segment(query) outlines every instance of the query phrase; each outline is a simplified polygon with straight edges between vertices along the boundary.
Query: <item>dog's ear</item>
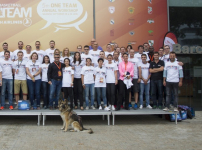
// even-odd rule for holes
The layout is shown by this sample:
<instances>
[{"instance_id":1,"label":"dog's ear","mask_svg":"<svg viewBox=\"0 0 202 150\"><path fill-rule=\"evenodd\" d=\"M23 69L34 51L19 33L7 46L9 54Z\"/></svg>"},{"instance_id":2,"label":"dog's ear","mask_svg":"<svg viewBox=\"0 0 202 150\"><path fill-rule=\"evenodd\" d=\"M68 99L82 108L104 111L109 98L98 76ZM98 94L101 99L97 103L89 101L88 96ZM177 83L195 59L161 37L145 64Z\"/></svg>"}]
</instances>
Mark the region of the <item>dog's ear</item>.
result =
<instances>
[{"instance_id":1,"label":"dog's ear","mask_svg":"<svg viewBox=\"0 0 202 150\"><path fill-rule=\"evenodd\" d=\"M62 99L59 99L58 104L61 105L62 101Z\"/></svg>"}]
</instances>

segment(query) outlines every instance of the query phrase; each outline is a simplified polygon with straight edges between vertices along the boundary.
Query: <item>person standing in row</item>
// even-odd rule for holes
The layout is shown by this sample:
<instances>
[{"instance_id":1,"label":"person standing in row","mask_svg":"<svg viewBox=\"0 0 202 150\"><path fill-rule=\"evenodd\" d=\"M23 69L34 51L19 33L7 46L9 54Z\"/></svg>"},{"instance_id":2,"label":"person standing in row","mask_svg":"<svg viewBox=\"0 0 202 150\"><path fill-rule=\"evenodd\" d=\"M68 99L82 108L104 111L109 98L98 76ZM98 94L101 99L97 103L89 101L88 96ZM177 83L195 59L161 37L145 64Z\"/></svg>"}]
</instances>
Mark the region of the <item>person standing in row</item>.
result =
<instances>
[{"instance_id":1,"label":"person standing in row","mask_svg":"<svg viewBox=\"0 0 202 150\"><path fill-rule=\"evenodd\" d=\"M89 91L90 91L91 103L91 108L94 109L95 109L94 104L94 67L92 66L91 65L92 60L89 58L87 58L86 61L86 66L83 67L81 73L82 84L85 91L85 96L86 106L86 110L90 109L89 108L89 98L88 100L89 95Z\"/></svg>"},{"instance_id":2,"label":"person standing in row","mask_svg":"<svg viewBox=\"0 0 202 150\"><path fill-rule=\"evenodd\" d=\"M50 63L54 62L54 57L55 45L55 41L52 40L49 42L50 48L48 48L45 52L49 57L50 59Z\"/></svg>"},{"instance_id":3,"label":"person standing in row","mask_svg":"<svg viewBox=\"0 0 202 150\"><path fill-rule=\"evenodd\" d=\"M5 42L2 44L3 50L4 51L0 52L0 59L5 59L4 54L5 51L9 51L8 48L8 43ZM13 53L11 51L10 54L9 60L12 60Z\"/></svg>"},{"instance_id":4,"label":"person standing in row","mask_svg":"<svg viewBox=\"0 0 202 150\"><path fill-rule=\"evenodd\" d=\"M65 58L64 61L65 66L62 70L63 74L62 82L62 86L64 94L64 99L68 99L68 95L70 98L70 108L73 109L73 92L72 90L74 78L74 70L72 70L72 67L70 65L70 60L69 58Z\"/></svg>"},{"instance_id":5,"label":"person standing in row","mask_svg":"<svg viewBox=\"0 0 202 150\"><path fill-rule=\"evenodd\" d=\"M34 108L34 99L38 100L37 101L37 110L40 110L40 95L41 79L41 75L40 77L41 71L41 64L38 60L38 54L35 52L31 54L30 58L31 60L27 62L26 66L27 80L28 88L29 92L29 96L31 103L31 108L29 109L33 110Z\"/></svg>"},{"instance_id":6,"label":"person standing in row","mask_svg":"<svg viewBox=\"0 0 202 150\"><path fill-rule=\"evenodd\" d=\"M42 64L44 56L46 55L46 52L45 51L40 49L41 43L40 45L40 41L37 41L35 42L36 50L33 50L32 53L35 52L36 52L38 56L38 60L36 61L38 61Z\"/></svg>"},{"instance_id":7,"label":"person standing in row","mask_svg":"<svg viewBox=\"0 0 202 150\"><path fill-rule=\"evenodd\" d=\"M98 43L96 42L94 42L93 50L90 50L89 54L92 56L92 62L93 64L97 63L98 57L99 59L100 50L96 49L98 48Z\"/></svg>"},{"instance_id":8,"label":"person standing in row","mask_svg":"<svg viewBox=\"0 0 202 150\"><path fill-rule=\"evenodd\" d=\"M49 105L50 110L53 110L53 105L54 95L55 93L56 97L55 108L58 108L58 102L62 86L62 80L63 76L62 73L62 68L63 68L66 66L58 60L60 60L60 55L57 53L55 53L54 56L54 62L49 65L48 70L47 77L48 75L48 82L50 86ZM56 49L55 52L59 51L60 50Z\"/></svg>"},{"instance_id":9,"label":"person standing in row","mask_svg":"<svg viewBox=\"0 0 202 150\"><path fill-rule=\"evenodd\" d=\"M138 58L138 59L141 64L142 61L141 56L142 54L146 54L146 59L147 57L146 61L148 62L150 60L148 55L147 52L143 52L144 50L142 45L139 45L138 48L138 53L136 53L134 57L137 58Z\"/></svg>"},{"instance_id":10,"label":"person standing in row","mask_svg":"<svg viewBox=\"0 0 202 150\"><path fill-rule=\"evenodd\" d=\"M13 52L12 59L14 61L16 61L18 59L17 55L18 51L22 51L24 55L25 53L26 55L26 50L23 49L24 44L22 43L24 42L20 41L18 43L18 49L17 49Z\"/></svg>"},{"instance_id":11,"label":"person standing in row","mask_svg":"<svg viewBox=\"0 0 202 150\"><path fill-rule=\"evenodd\" d=\"M70 53L69 48L65 47L67 48L64 48L62 53L62 57L60 57L60 62L63 63L64 63L64 59L67 58L69 58L70 62L70 65L72 65L73 58L70 56Z\"/></svg>"},{"instance_id":12,"label":"person standing in row","mask_svg":"<svg viewBox=\"0 0 202 150\"><path fill-rule=\"evenodd\" d=\"M108 50L106 51L105 52L105 57L108 58L106 57L110 54L113 56L114 51L112 51L112 47L111 44L107 44L106 49Z\"/></svg>"},{"instance_id":13,"label":"person standing in row","mask_svg":"<svg viewBox=\"0 0 202 150\"><path fill-rule=\"evenodd\" d=\"M143 95L145 91L146 103L146 108L147 108L151 109L152 107L150 105L149 91L150 89L150 80L151 74L149 72L149 63L147 61L147 56L146 54L142 54L141 57L142 58L142 62L140 63L138 63L139 75L140 80L141 78L140 89L140 107L138 108L142 109L143 107Z\"/></svg>"},{"instance_id":14,"label":"person standing in row","mask_svg":"<svg viewBox=\"0 0 202 150\"><path fill-rule=\"evenodd\" d=\"M75 52L74 55L74 59L72 63L72 68L74 71L74 86L73 90L74 94L74 101L75 109L79 108L78 107L77 99L78 100L79 98L80 104L80 109L83 110L83 90L81 78L81 71L83 67L84 65L85 67L85 61L83 61L81 60L81 56L79 52ZM86 48L87 47L83 48L86 49Z\"/></svg>"},{"instance_id":15,"label":"person standing in row","mask_svg":"<svg viewBox=\"0 0 202 150\"><path fill-rule=\"evenodd\" d=\"M48 69L50 62L49 56L47 55L45 55L43 59L42 66L41 64L42 74L42 79L43 95L44 105L44 109L47 109L49 104L49 97L50 91L50 87L48 83L48 80L47 75Z\"/></svg>"},{"instance_id":16,"label":"person standing in row","mask_svg":"<svg viewBox=\"0 0 202 150\"><path fill-rule=\"evenodd\" d=\"M18 58L18 60L13 62L13 73L15 74L14 79L15 77L14 84L14 91L15 99L17 104L15 109L18 109L18 105L20 89L22 89L23 96L23 100L27 100L28 89L27 89L26 72L26 67L27 61L24 61L23 58L23 52L21 51L20 50L17 54Z\"/></svg>"},{"instance_id":17,"label":"person standing in row","mask_svg":"<svg viewBox=\"0 0 202 150\"><path fill-rule=\"evenodd\" d=\"M5 106L5 99L6 87L8 91L9 108L11 110L13 110L13 76L12 69L13 63L10 59L9 61L10 56L10 52L9 51L5 51L4 54L4 58L6 58L0 61L0 65L2 69L2 82L1 99L1 110L3 110Z\"/></svg>"},{"instance_id":18,"label":"person standing in row","mask_svg":"<svg viewBox=\"0 0 202 150\"><path fill-rule=\"evenodd\" d=\"M93 55L89 54L89 47L90 46L86 45L84 47L84 52L85 53L81 54L81 60L85 62L86 62L86 58L91 58L92 61L92 56Z\"/></svg>"},{"instance_id":19,"label":"person standing in row","mask_svg":"<svg viewBox=\"0 0 202 150\"><path fill-rule=\"evenodd\" d=\"M115 110L114 103L115 105L115 85L119 84L118 83L117 77L117 73L118 67L117 69L117 64L113 63L112 60L113 58L111 54L108 54L107 59L108 59L108 63L105 64L106 70L106 75L107 91L107 99L109 104L108 108L114 110Z\"/></svg>"},{"instance_id":20,"label":"person standing in row","mask_svg":"<svg viewBox=\"0 0 202 150\"><path fill-rule=\"evenodd\" d=\"M31 51L32 47L30 45L26 45L26 52L23 56L23 60L27 62L30 60Z\"/></svg>"},{"instance_id":21,"label":"person standing in row","mask_svg":"<svg viewBox=\"0 0 202 150\"><path fill-rule=\"evenodd\" d=\"M102 110L101 102L100 97L101 97L101 93L102 93L102 97L104 104L104 110L108 111L110 110L107 106L106 91L106 68L102 66L103 64L103 60L104 62L103 58L99 58L98 61L98 67L95 68L95 73L94 71L95 79L95 88L97 96L98 106L99 104L99 110Z\"/></svg>"}]
</instances>

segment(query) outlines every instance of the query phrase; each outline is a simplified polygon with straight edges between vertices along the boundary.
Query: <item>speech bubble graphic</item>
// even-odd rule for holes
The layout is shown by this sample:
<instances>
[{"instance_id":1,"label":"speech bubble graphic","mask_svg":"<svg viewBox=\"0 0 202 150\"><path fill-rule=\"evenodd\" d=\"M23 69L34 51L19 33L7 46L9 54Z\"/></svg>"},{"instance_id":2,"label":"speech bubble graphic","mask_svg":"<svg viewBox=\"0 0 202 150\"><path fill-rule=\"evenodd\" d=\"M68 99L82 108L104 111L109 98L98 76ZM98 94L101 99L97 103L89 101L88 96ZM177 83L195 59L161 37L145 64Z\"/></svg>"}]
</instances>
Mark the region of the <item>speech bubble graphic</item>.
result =
<instances>
[{"instance_id":1,"label":"speech bubble graphic","mask_svg":"<svg viewBox=\"0 0 202 150\"><path fill-rule=\"evenodd\" d=\"M77 19L82 15L83 11L83 7L81 3L77 0L41 0L37 7L37 12L40 17L47 21L46 25L42 28L41 29L41 30L46 28L52 24L53 23L61 24L62 23L68 23L73 21ZM77 26L76 28L78 28Z\"/></svg>"}]
</instances>

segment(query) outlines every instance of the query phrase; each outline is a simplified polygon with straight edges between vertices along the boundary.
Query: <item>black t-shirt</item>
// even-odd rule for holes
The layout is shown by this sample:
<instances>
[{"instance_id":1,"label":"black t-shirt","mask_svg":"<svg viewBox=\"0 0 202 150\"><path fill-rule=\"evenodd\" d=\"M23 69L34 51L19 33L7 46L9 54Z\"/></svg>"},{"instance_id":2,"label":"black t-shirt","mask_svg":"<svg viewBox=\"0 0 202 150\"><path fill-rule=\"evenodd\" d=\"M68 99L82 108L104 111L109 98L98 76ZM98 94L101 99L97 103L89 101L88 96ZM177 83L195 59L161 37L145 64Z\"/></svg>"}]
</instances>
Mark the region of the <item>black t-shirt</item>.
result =
<instances>
[{"instance_id":1,"label":"black t-shirt","mask_svg":"<svg viewBox=\"0 0 202 150\"><path fill-rule=\"evenodd\" d=\"M62 77L62 69L63 67L64 69L65 65L64 63L61 63L61 68L59 69L54 62L50 64L48 68L47 77L48 77L48 81L51 81L51 79L56 79L54 80L61 79L62 79L63 75ZM59 72L61 73L59 77L58 71L61 71Z\"/></svg>"},{"instance_id":2,"label":"black t-shirt","mask_svg":"<svg viewBox=\"0 0 202 150\"><path fill-rule=\"evenodd\" d=\"M151 80L163 80L163 71L160 72L152 73L151 74ZM154 69L155 68L159 68L163 66L164 66L164 61L160 60L159 59L158 63L155 63L153 60L150 64L150 67L148 68Z\"/></svg>"}]
</instances>

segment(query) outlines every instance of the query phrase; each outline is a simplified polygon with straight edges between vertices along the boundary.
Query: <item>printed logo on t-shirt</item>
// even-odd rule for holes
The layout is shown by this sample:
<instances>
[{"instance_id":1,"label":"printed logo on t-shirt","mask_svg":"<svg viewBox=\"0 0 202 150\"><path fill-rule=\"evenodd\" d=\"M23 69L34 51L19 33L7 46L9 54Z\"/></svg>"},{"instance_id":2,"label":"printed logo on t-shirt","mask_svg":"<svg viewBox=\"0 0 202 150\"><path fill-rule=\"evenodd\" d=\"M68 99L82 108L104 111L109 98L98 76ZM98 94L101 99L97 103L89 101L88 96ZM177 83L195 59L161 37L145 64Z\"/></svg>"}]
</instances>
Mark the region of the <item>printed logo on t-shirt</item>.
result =
<instances>
[{"instance_id":1,"label":"printed logo on t-shirt","mask_svg":"<svg viewBox=\"0 0 202 150\"><path fill-rule=\"evenodd\" d=\"M141 67L141 69L149 69L149 67Z\"/></svg>"},{"instance_id":2,"label":"printed logo on t-shirt","mask_svg":"<svg viewBox=\"0 0 202 150\"><path fill-rule=\"evenodd\" d=\"M17 65L18 68L25 68L27 66L23 65Z\"/></svg>"},{"instance_id":3,"label":"printed logo on t-shirt","mask_svg":"<svg viewBox=\"0 0 202 150\"><path fill-rule=\"evenodd\" d=\"M97 56L98 58L99 54L90 54L93 56Z\"/></svg>"},{"instance_id":4,"label":"printed logo on t-shirt","mask_svg":"<svg viewBox=\"0 0 202 150\"><path fill-rule=\"evenodd\" d=\"M106 75L105 74L105 72L99 71L97 71L96 74Z\"/></svg>"},{"instance_id":5,"label":"printed logo on t-shirt","mask_svg":"<svg viewBox=\"0 0 202 150\"><path fill-rule=\"evenodd\" d=\"M114 67L106 67L106 69L111 70L113 71L114 69Z\"/></svg>"},{"instance_id":6,"label":"printed logo on t-shirt","mask_svg":"<svg viewBox=\"0 0 202 150\"><path fill-rule=\"evenodd\" d=\"M172 69L177 70L177 66L167 66L167 70L170 69Z\"/></svg>"},{"instance_id":7,"label":"printed logo on t-shirt","mask_svg":"<svg viewBox=\"0 0 202 150\"><path fill-rule=\"evenodd\" d=\"M48 68L49 67L44 67L41 69L47 70Z\"/></svg>"},{"instance_id":8,"label":"printed logo on t-shirt","mask_svg":"<svg viewBox=\"0 0 202 150\"><path fill-rule=\"evenodd\" d=\"M1 65L4 67L11 67L13 65L11 64L6 63L6 64Z\"/></svg>"},{"instance_id":9,"label":"printed logo on t-shirt","mask_svg":"<svg viewBox=\"0 0 202 150\"><path fill-rule=\"evenodd\" d=\"M39 68L39 65L30 65L30 67Z\"/></svg>"}]
</instances>

